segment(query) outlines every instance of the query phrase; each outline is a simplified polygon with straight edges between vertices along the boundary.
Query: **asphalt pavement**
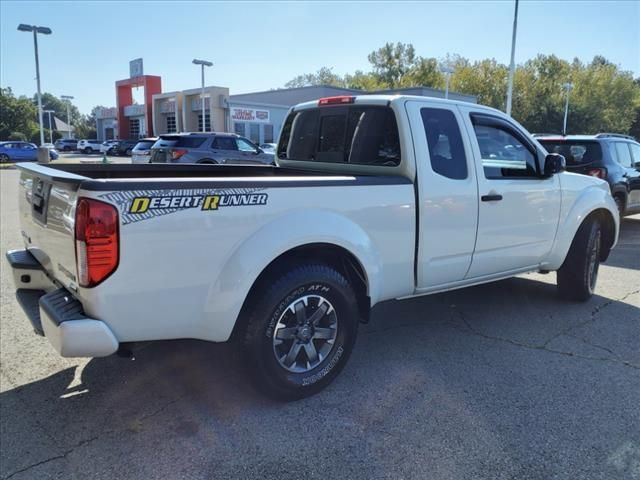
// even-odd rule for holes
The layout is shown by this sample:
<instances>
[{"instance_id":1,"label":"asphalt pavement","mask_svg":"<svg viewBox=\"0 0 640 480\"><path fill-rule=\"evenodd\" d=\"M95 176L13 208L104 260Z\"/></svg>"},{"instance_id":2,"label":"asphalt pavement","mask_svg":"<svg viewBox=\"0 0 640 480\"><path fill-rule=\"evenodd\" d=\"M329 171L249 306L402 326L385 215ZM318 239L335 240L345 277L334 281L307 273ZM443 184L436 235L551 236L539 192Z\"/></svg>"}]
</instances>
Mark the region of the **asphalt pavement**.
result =
<instances>
[{"instance_id":1,"label":"asphalt pavement","mask_svg":"<svg viewBox=\"0 0 640 480\"><path fill-rule=\"evenodd\" d=\"M623 220L619 245L601 268L596 295L586 303L562 302L556 295L554 274L532 274L492 284L400 302L387 302L375 308L370 325L362 325L355 350L345 370L329 388L310 399L284 404L265 399L247 383L233 348L196 341L153 342L136 351L135 358L61 359L45 339L34 335L14 296L14 289L6 261L1 260L0 370L0 479L343 479L640 479L640 216ZM1 251L22 247L17 209L17 170L0 170Z\"/></svg>"}]
</instances>

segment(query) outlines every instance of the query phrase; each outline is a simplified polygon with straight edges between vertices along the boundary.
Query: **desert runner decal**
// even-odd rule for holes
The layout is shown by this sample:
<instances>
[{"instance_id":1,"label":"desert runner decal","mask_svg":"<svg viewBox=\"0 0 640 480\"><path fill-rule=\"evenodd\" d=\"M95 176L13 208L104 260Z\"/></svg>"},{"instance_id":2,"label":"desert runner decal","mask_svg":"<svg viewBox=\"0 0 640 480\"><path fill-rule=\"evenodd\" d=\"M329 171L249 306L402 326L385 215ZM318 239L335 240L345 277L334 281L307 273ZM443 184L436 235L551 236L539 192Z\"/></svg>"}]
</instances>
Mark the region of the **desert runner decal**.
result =
<instances>
[{"instance_id":1,"label":"desert runner decal","mask_svg":"<svg viewBox=\"0 0 640 480\"><path fill-rule=\"evenodd\" d=\"M123 225L149 219L187 209L198 209L202 211L215 211L227 207L260 206L267 205L268 195L262 188L247 188L245 189L209 189L181 190L128 191L103 194L99 197L115 204L118 208Z\"/></svg>"}]
</instances>

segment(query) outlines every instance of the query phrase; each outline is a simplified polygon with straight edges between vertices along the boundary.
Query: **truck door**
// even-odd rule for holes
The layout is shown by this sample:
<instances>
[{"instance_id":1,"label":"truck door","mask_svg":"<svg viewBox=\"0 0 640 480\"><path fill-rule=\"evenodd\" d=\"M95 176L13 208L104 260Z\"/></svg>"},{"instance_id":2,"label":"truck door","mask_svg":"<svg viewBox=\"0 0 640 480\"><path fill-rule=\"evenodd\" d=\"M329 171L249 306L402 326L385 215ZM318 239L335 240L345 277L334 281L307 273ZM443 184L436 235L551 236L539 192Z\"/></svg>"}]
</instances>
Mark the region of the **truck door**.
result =
<instances>
[{"instance_id":1,"label":"truck door","mask_svg":"<svg viewBox=\"0 0 640 480\"><path fill-rule=\"evenodd\" d=\"M427 102L407 101L407 109L410 119L416 159L417 178L418 240L417 263L417 288L420 292L463 280L470 266L476 237L478 205L478 195L476 175L473 164L473 156L469 139L461 127L461 115L456 106L445 101L431 100Z\"/></svg>"},{"instance_id":2,"label":"truck door","mask_svg":"<svg viewBox=\"0 0 640 480\"><path fill-rule=\"evenodd\" d=\"M542 153L526 133L514 123L504 117L474 110L468 107L461 107L467 131L472 139L480 196L477 240L472 263L466 278L476 278L536 268L546 257L551 249L555 237L561 205L560 181L557 175L545 178L541 176Z\"/></svg>"}]
</instances>

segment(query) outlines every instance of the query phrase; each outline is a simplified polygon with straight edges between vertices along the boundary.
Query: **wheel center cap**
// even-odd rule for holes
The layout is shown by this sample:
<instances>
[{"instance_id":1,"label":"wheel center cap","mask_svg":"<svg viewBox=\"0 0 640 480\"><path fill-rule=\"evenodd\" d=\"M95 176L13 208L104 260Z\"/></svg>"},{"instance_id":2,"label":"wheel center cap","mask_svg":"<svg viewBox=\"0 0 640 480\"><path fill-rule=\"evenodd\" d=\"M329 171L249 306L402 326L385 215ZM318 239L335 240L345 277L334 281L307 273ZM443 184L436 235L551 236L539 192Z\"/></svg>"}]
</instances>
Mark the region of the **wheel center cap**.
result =
<instances>
[{"instance_id":1,"label":"wheel center cap","mask_svg":"<svg viewBox=\"0 0 640 480\"><path fill-rule=\"evenodd\" d=\"M312 335L312 331L311 327L307 326L304 326L299 329L298 333L298 337L302 340L308 340L310 339Z\"/></svg>"}]
</instances>

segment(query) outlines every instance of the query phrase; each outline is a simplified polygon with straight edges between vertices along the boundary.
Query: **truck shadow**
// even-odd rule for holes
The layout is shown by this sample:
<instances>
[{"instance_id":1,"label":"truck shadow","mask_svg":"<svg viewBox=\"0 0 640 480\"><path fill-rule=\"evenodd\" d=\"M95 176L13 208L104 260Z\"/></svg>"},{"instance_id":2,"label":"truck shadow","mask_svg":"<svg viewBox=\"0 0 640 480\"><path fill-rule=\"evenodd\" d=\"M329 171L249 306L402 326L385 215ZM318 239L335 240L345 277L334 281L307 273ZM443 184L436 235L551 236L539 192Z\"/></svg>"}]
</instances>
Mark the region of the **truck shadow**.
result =
<instances>
[{"instance_id":1,"label":"truck shadow","mask_svg":"<svg viewBox=\"0 0 640 480\"><path fill-rule=\"evenodd\" d=\"M605 264L611 266L629 269L640 270L640 255L638 252L638 246L640 246L640 214L621 219L620 231L618 243Z\"/></svg>"},{"instance_id":2,"label":"truck shadow","mask_svg":"<svg viewBox=\"0 0 640 480\"><path fill-rule=\"evenodd\" d=\"M141 443L171 441L199 444L198 448L221 448L219 444L239 445L249 438L268 449L269 429L281 422L286 430L289 416L299 417L309 410L320 416L329 412L344 422L364 428L387 421L385 416L400 407L420 418L430 391L440 395L446 392L451 403L443 407L451 415L474 404L474 415L494 415L479 384L498 384L520 367L496 360L502 354L496 345L512 348L561 350L568 347L545 343L573 326L597 320L594 315L602 315L602 306L616 311L616 318L637 318L640 310L628 304L598 296L584 304L566 303L555 297L555 285L525 277L407 301L383 303L374 310L371 324L362 326L358 343L347 368L330 388L309 400L284 405L265 398L250 386L233 345L215 345L198 341L153 342L136 351L134 360L115 357L91 360L83 366L66 368L46 378L0 393L0 401L6 413L2 420L2 437L12 436L15 447L2 448L2 478L33 462L24 452L38 451L46 443L53 454L65 456L79 446L100 449L96 443L118 441L117 452L141 448L140 455L154 457L155 447L140 447ZM574 354L601 359L617 347L611 343L592 349L582 344ZM461 366L482 377L480 381L460 372ZM506 395L512 395L518 381L510 386ZM520 415L514 411L506 411L505 415ZM176 452L175 462L182 461Z\"/></svg>"}]
</instances>

